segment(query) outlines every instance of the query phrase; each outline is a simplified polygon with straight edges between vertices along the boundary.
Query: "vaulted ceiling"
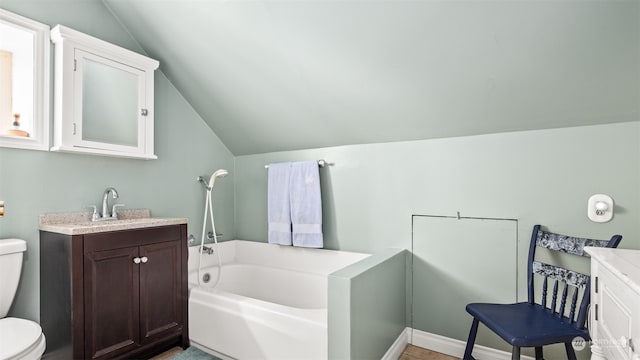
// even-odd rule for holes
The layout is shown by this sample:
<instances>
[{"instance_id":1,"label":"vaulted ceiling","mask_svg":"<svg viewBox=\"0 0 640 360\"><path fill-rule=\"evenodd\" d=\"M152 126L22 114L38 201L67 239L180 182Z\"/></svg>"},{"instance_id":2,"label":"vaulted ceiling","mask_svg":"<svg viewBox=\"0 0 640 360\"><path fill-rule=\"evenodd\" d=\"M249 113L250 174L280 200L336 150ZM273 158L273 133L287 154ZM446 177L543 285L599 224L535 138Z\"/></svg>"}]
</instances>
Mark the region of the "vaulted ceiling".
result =
<instances>
[{"instance_id":1,"label":"vaulted ceiling","mask_svg":"<svg viewBox=\"0 0 640 360\"><path fill-rule=\"evenodd\" d=\"M640 120L640 1L524 0L480 1L385 0L102 0L148 54L160 61L163 72L235 155L342 145L435 138Z\"/></svg>"}]
</instances>

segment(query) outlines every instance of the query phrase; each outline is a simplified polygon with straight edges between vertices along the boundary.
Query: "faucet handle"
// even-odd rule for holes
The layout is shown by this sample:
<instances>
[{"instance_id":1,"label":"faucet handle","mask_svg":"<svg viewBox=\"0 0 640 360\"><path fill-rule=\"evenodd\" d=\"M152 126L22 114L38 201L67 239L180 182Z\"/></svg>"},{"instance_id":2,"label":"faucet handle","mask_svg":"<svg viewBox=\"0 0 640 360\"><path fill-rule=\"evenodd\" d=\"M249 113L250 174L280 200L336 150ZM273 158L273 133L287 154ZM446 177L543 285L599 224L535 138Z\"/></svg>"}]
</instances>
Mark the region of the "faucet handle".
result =
<instances>
[{"instance_id":1,"label":"faucet handle","mask_svg":"<svg viewBox=\"0 0 640 360\"><path fill-rule=\"evenodd\" d=\"M114 204L112 208L111 217L116 219L118 218L117 213L116 211L117 207L123 207L126 205L124 204Z\"/></svg>"},{"instance_id":2,"label":"faucet handle","mask_svg":"<svg viewBox=\"0 0 640 360\"><path fill-rule=\"evenodd\" d=\"M87 205L89 206L85 206L89 209L93 209L92 218L91 216L91 221L95 221L99 219L99 214L98 214L96 205Z\"/></svg>"}]
</instances>

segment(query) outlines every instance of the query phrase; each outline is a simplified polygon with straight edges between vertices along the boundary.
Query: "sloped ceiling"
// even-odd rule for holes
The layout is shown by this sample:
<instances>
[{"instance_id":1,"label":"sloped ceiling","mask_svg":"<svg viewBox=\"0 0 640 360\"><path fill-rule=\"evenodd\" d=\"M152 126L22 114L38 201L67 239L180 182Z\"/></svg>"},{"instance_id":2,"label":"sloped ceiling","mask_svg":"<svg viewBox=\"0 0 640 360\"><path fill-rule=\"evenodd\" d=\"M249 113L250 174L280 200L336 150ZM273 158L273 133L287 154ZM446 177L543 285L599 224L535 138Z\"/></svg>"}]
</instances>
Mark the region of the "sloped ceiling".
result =
<instances>
[{"instance_id":1,"label":"sloped ceiling","mask_svg":"<svg viewBox=\"0 0 640 360\"><path fill-rule=\"evenodd\" d=\"M621 1L527 1L288 0L102 0L150 56L161 61L161 69L235 155L351 144L397 141L640 120L640 1Z\"/></svg>"}]
</instances>

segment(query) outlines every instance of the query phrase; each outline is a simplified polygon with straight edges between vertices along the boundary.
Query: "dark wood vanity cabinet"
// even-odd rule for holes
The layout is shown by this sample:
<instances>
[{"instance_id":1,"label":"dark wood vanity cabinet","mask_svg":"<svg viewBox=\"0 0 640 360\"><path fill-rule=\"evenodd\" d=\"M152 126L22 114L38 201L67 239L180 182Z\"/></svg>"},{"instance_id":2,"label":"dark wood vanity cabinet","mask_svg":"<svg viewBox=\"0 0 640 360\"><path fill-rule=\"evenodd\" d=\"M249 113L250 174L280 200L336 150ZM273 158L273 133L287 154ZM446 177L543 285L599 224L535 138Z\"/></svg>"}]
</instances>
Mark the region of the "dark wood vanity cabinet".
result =
<instances>
[{"instance_id":1,"label":"dark wood vanity cabinet","mask_svg":"<svg viewBox=\"0 0 640 360\"><path fill-rule=\"evenodd\" d=\"M47 351L45 358L103 359L120 358L145 358L163 351L172 346L188 347L187 304L187 257L186 224L107 232L81 235L65 235L41 231L41 324L47 340Z\"/></svg>"}]
</instances>

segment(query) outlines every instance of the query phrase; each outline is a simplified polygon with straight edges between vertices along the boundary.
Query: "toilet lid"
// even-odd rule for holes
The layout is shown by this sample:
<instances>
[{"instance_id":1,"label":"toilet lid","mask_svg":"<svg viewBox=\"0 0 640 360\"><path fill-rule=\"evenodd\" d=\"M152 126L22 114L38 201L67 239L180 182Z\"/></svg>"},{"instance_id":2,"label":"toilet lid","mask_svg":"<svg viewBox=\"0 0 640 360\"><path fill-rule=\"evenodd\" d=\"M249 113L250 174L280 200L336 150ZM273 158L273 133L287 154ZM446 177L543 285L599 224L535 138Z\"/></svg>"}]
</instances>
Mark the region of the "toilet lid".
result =
<instances>
[{"instance_id":1,"label":"toilet lid","mask_svg":"<svg viewBox=\"0 0 640 360\"><path fill-rule=\"evenodd\" d=\"M36 323L32 321L23 319L8 317L9 318L0 319L0 359L6 359L11 358L28 349L38 342L40 340L42 333L41 327Z\"/></svg>"},{"instance_id":2,"label":"toilet lid","mask_svg":"<svg viewBox=\"0 0 640 360\"><path fill-rule=\"evenodd\" d=\"M0 255L4 255L26 251L26 241L19 239L2 239L0 242Z\"/></svg>"}]
</instances>

